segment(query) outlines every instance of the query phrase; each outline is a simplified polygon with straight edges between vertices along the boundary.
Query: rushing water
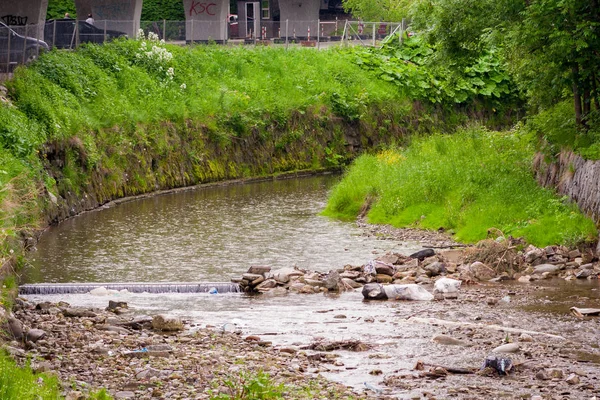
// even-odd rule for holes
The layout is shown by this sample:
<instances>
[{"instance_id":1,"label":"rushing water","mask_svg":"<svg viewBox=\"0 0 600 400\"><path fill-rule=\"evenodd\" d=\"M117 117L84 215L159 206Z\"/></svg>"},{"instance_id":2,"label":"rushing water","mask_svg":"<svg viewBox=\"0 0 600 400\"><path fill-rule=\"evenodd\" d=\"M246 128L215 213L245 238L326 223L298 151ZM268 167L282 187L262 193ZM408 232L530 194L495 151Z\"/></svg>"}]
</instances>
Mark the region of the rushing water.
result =
<instances>
[{"instance_id":1,"label":"rushing water","mask_svg":"<svg viewBox=\"0 0 600 400\"><path fill-rule=\"evenodd\" d=\"M390 250L405 253L418 249L418 244L402 244L366 237L354 224L335 221L319 215L325 204L328 191L339 178L338 176L321 176L312 178L280 180L241 185L218 186L154 197L120 204L111 208L81 215L52 228L44 234L30 258L31 268L26 272L25 282L155 282L226 281L245 272L252 265L268 265L274 268L296 266L313 270L326 271L348 264L360 265L373 258L373 254Z\"/></svg>"}]
</instances>

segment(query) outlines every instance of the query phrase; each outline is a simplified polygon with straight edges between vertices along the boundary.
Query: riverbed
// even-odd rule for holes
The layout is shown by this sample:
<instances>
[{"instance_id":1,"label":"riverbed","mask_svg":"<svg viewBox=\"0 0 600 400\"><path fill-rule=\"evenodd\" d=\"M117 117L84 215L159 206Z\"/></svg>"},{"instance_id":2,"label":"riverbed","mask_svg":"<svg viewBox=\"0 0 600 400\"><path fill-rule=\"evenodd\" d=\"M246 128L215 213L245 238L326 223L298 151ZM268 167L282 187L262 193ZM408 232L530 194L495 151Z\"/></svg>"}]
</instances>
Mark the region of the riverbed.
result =
<instances>
[{"instance_id":1,"label":"riverbed","mask_svg":"<svg viewBox=\"0 0 600 400\"><path fill-rule=\"evenodd\" d=\"M189 329L232 326L243 336L254 335L271 342L274 348L292 347L300 349L316 342L361 341L370 347L364 352L336 350L337 362L312 372L353 387L356 392L396 398L448 397L459 398L519 398L540 395L544 398L590 398L600 394L597 375L600 359L597 339L600 335L598 318L578 318L568 312L570 307L600 307L600 296L597 281L587 282L539 281L526 284L487 284L463 286L458 299L429 302L364 301L360 291L337 294L289 294L282 296L250 296L238 293L202 294L150 294L116 293L105 297L88 294L27 297L32 301L66 301L72 305L105 308L109 299L127 302L133 314L171 313L186 319ZM27 282L225 281L244 272L250 265L293 266L326 272L348 264L359 265L387 252L407 254L422 247L420 243L373 235L352 223L332 221L319 215L328 191L338 178L329 176L302 180L264 182L251 185L222 187L154 197L83 215L53 228L43 236L31 258ZM478 369L494 348L506 342L520 343L521 351L511 356L518 366L509 376L449 375L436 378L424 376L414 368L420 360L427 365ZM460 341L461 345L448 345L432 339L444 334ZM489 326L511 328L511 334Z\"/></svg>"}]
</instances>

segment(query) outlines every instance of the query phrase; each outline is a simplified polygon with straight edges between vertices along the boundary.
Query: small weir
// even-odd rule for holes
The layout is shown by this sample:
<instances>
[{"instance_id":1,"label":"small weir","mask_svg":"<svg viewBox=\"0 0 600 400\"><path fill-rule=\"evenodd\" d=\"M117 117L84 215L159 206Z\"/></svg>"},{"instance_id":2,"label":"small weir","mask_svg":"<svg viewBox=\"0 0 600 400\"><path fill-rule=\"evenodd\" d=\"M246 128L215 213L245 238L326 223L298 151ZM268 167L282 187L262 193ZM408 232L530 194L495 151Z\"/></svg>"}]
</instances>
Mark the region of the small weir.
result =
<instances>
[{"instance_id":1,"label":"small weir","mask_svg":"<svg viewBox=\"0 0 600 400\"><path fill-rule=\"evenodd\" d=\"M169 283L163 282L154 283L148 282L139 282L137 283L60 283L54 284L50 283L28 284L19 286L19 293L22 295L40 295L63 294L82 294L87 293L94 289L103 287L109 290L126 290L133 293L207 293L216 291L218 293L235 293L240 292L239 284L227 282L210 282L206 283L194 282Z\"/></svg>"}]
</instances>

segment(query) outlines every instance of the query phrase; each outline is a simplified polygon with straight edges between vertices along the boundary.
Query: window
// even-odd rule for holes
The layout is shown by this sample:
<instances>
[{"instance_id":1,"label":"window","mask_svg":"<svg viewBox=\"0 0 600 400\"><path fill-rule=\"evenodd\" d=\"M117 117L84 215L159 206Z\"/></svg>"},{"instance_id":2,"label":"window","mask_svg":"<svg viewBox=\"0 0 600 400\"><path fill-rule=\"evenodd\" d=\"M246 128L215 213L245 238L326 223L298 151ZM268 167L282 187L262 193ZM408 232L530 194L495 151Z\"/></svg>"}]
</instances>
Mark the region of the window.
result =
<instances>
[{"instance_id":1,"label":"window","mask_svg":"<svg viewBox=\"0 0 600 400\"><path fill-rule=\"evenodd\" d=\"M269 1L267 0L262 0L261 3L261 15L262 19L268 19L270 18L270 14Z\"/></svg>"}]
</instances>

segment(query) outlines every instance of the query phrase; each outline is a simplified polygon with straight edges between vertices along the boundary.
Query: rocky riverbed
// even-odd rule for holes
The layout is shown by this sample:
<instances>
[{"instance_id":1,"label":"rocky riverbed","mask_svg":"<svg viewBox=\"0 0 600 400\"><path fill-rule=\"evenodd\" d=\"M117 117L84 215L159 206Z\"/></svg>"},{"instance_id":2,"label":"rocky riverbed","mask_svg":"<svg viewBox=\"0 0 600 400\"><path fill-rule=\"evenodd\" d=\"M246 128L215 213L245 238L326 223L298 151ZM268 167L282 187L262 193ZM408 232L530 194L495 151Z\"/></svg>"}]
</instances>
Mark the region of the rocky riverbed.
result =
<instances>
[{"instance_id":1,"label":"rocky riverbed","mask_svg":"<svg viewBox=\"0 0 600 400\"><path fill-rule=\"evenodd\" d=\"M232 392L226 382L240 382L245 374L263 370L276 382L286 384L285 398L544 398L592 398L600 395L597 371L600 367L599 318L570 312L570 308L600 308L597 259L592 253L555 246L542 249L521 246L517 241L488 241L472 248L427 250L409 257L396 254L377 254L371 263L323 273L293 268L273 271L266 267L254 268L237 280L245 280L247 291L257 292L296 315L287 322L276 324L270 311L239 311L252 321L242 329L233 324L215 324L186 318L133 315L124 304L113 303L100 308L74 307L68 304L19 300L9 327L14 337L9 348L17 359L32 358L35 370L56 372L65 384L65 393L73 399L78 398L91 388L105 387L117 398L182 398L199 399ZM463 282L458 292L438 294L434 301L363 301L363 284L419 284L431 293L435 282L442 278L453 278ZM509 360L506 370L482 367L486 359ZM315 299L308 311L293 308L306 297ZM291 330L310 332L310 336L288 338Z\"/></svg>"}]
</instances>

